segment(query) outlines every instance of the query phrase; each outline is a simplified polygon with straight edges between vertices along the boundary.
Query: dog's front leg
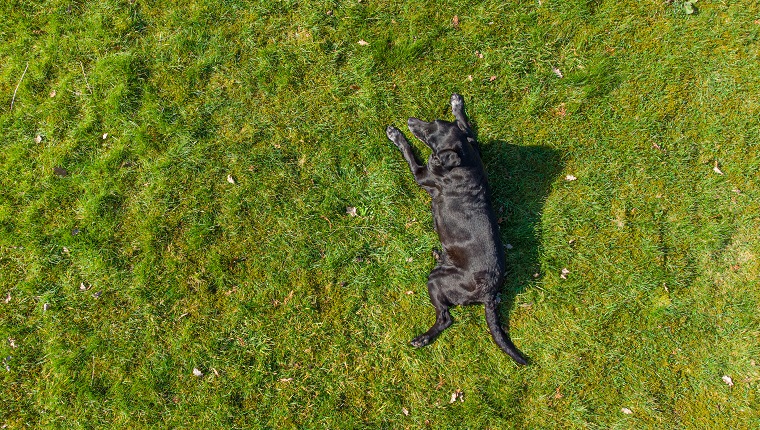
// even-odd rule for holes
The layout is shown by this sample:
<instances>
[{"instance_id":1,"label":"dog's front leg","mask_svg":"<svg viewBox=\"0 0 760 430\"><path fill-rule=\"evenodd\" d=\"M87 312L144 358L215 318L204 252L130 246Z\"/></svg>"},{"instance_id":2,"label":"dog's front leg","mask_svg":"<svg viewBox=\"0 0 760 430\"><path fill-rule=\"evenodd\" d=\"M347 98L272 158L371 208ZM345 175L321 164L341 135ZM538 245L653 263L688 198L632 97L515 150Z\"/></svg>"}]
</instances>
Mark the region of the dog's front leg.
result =
<instances>
[{"instance_id":1,"label":"dog's front leg","mask_svg":"<svg viewBox=\"0 0 760 430\"><path fill-rule=\"evenodd\" d=\"M435 184L427 168L421 165L419 161L416 158L408 141L401 131L395 127L391 126L387 126L386 133L388 137L401 152L404 158L407 162L414 177L418 185L430 193L435 185Z\"/></svg>"}]
</instances>

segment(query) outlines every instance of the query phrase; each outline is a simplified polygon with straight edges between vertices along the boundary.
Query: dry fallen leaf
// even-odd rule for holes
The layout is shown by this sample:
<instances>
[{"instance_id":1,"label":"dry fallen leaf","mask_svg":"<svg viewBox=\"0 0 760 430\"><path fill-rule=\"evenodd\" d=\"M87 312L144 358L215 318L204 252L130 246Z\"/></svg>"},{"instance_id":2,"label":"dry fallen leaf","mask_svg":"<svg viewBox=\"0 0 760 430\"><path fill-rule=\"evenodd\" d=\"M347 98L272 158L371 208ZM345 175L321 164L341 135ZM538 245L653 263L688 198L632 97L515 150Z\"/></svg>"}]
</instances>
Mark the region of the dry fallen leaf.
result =
<instances>
[{"instance_id":1,"label":"dry fallen leaf","mask_svg":"<svg viewBox=\"0 0 760 430\"><path fill-rule=\"evenodd\" d=\"M566 104L564 103L559 103L561 104L554 108L554 112L555 116L561 117L565 117L567 114Z\"/></svg>"},{"instance_id":2,"label":"dry fallen leaf","mask_svg":"<svg viewBox=\"0 0 760 430\"><path fill-rule=\"evenodd\" d=\"M413 262L413 258L412 257L408 257L406 260L407 263L409 263Z\"/></svg>"},{"instance_id":3,"label":"dry fallen leaf","mask_svg":"<svg viewBox=\"0 0 760 430\"><path fill-rule=\"evenodd\" d=\"M476 51L475 50L475 54L478 58L482 59L484 58L484 54L480 53L482 52Z\"/></svg>"},{"instance_id":4,"label":"dry fallen leaf","mask_svg":"<svg viewBox=\"0 0 760 430\"><path fill-rule=\"evenodd\" d=\"M9 343L10 347L14 349L18 347L17 346L15 342L15 339L11 338L8 338Z\"/></svg>"},{"instance_id":5,"label":"dry fallen leaf","mask_svg":"<svg viewBox=\"0 0 760 430\"><path fill-rule=\"evenodd\" d=\"M6 303L6 304L10 302L12 298L10 293L7 293L7 295L5 299L4 298L4 303Z\"/></svg>"},{"instance_id":6,"label":"dry fallen leaf","mask_svg":"<svg viewBox=\"0 0 760 430\"><path fill-rule=\"evenodd\" d=\"M714 172L720 175L721 175L725 174L720 170L718 166L718 162L716 160L713 169Z\"/></svg>"},{"instance_id":7,"label":"dry fallen leaf","mask_svg":"<svg viewBox=\"0 0 760 430\"><path fill-rule=\"evenodd\" d=\"M443 387L444 383L444 380L442 376L443 375L439 375L439 382L435 388L437 390Z\"/></svg>"},{"instance_id":8,"label":"dry fallen leaf","mask_svg":"<svg viewBox=\"0 0 760 430\"><path fill-rule=\"evenodd\" d=\"M625 408L622 408L621 411L625 414L629 415L633 413L631 409L623 407Z\"/></svg>"},{"instance_id":9,"label":"dry fallen leaf","mask_svg":"<svg viewBox=\"0 0 760 430\"><path fill-rule=\"evenodd\" d=\"M452 24L455 29L458 29L459 25L459 19L457 15L454 15L452 19Z\"/></svg>"},{"instance_id":10,"label":"dry fallen leaf","mask_svg":"<svg viewBox=\"0 0 760 430\"><path fill-rule=\"evenodd\" d=\"M52 90L49 95L50 99L51 98L55 97L57 93L56 90Z\"/></svg>"},{"instance_id":11,"label":"dry fallen leaf","mask_svg":"<svg viewBox=\"0 0 760 430\"><path fill-rule=\"evenodd\" d=\"M560 78L563 78L563 74L562 73L558 68L554 67L552 67L552 72L553 70L554 74Z\"/></svg>"},{"instance_id":12,"label":"dry fallen leaf","mask_svg":"<svg viewBox=\"0 0 760 430\"><path fill-rule=\"evenodd\" d=\"M730 387L733 387L734 384L731 377L727 375L723 375L725 376L722 376L722 380Z\"/></svg>"},{"instance_id":13,"label":"dry fallen leaf","mask_svg":"<svg viewBox=\"0 0 760 430\"><path fill-rule=\"evenodd\" d=\"M467 80L471 82L473 81L473 77L472 75L468 75Z\"/></svg>"},{"instance_id":14,"label":"dry fallen leaf","mask_svg":"<svg viewBox=\"0 0 760 430\"><path fill-rule=\"evenodd\" d=\"M199 369L195 368L194 367L192 372L194 376L199 377L203 376L203 374Z\"/></svg>"},{"instance_id":15,"label":"dry fallen leaf","mask_svg":"<svg viewBox=\"0 0 760 430\"><path fill-rule=\"evenodd\" d=\"M230 173L227 177L227 182L234 185L236 184L236 182L234 178Z\"/></svg>"},{"instance_id":16,"label":"dry fallen leaf","mask_svg":"<svg viewBox=\"0 0 760 430\"><path fill-rule=\"evenodd\" d=\"M560 277L563 279L567 279L567 276L570 272L567 268L563 268L561 271L561 273Z\"/></svg>"},{"instance_id":17,"label":"dry fallen leaf","mask_svg":"<svg viewBox=\"0 0 760 430\"><path fill-rule=\"evenodd\" d=\"M290 382L294 379L292 377L290 378L282 378L278 380L281 382Z\"/></svg>"},{"instance_id":18,"label":"dry fallen leaf","mask_svg":"<svg viewBox=\"0 0 760 430\"><path fill-rule=\"evenodd\" d=\"M492 82L496 80L497 78L497 76L493 75L495 76L491 76L489 79L490 82Z\"/></svg>"},{"instance_id":19,"label":"dry fallen leaf","mask_svg":"<svg viewBox=\"0 0 760 430\"><path fill-rule=\"evenodd\" d=\"M559 399L563 397L563 396L560 391L560 387L558 386L555 391L554 397L555 399Z\"/></svg>"},{"instance_id":20,"label":"dry fallen leaf","mask_svg":"<svg viewBox=\"0 0 760 430\"><path fill-rule=\"evenodd\" d=\"M449 403L454 403L457 399L461 402L463 402L464 401L463 396L464 392L460 389L455 390L451 395L451 397Z\"/></svg>"},{"instance_id":21,"label":"dry fallen leaf","mask_svg":"<svg viewBox=\"0 0 760 430\"><path fill-rule=\"evenodd\" d=\"M346 207L346 213L351 216L354 217L358 216L357 215L357 211L356 207Z\"/></svg>"},{"instance_id":22,"label":"dry fallen leaf","mask_svg":"<svg viewBox=\"0 0 760 430\"><path fill-rule=\"evenodd\" d=\"M578 178L573 175L569 174L565 177L566 182L567 181L574 181Z\"/></svg>"},{"instance_id":23,"label":"dry fallen leaf","mask_svg":"<svg viewBox=\"0 0 760 430\"><path fill-rule=\"evenodd\" d=\"M35 140L35 142L39 144L43 139L41 135L37 135L34 140Z\"/></svg>"},{"instance_id":24,"label":"dry fallen leaf","mask_svg":"<svg viewBox=\"0 0 760 430\"><path fill-rule=\"evenodd\" d=\"M405 294L408 295L413 295L414 293L413 291L409 290L410 291L406 291Z\"/></svg>"},{"instance_id":25,"label":"dry fallen leaf","mask_svg":"<svg viewBox=\"0 0 760 430\"><path fill-rule=\"evenodd\" d=\"M357 42L357 43L362 46L366 46L370 44L369 43L362 39Z\"/></svg>"},{"instance_id":26,"label":"dry fallen leaf","mask_svg":"<svg viewBox=\"0 0 760 430\"><path fill-rule=\"evenodd\" d=\"M69 175L68 171L65 169L61 167L54 167L53 172L58 176L64 177Z\"/></svg>"},{"instance_id":27,"label":"dry fallen leaf","mask_svg":"<svg viewBox=\"0 0 760 430\"><path fill-rule=\"evenodd\" d=\"M402 408L402 413L406 416L410 415L409 414L409 412L407 408L403 407Z\"/></svg>"}]
</instances>

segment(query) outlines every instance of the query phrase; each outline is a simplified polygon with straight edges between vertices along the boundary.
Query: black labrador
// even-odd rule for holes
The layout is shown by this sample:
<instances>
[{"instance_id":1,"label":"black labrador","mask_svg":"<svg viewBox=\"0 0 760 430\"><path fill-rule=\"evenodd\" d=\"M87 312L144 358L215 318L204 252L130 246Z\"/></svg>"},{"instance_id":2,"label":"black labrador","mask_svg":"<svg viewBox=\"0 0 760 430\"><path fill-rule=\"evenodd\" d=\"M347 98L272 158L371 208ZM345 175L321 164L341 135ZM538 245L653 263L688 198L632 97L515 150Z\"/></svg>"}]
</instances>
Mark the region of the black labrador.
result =
<instances>
[{"instance_id":1,"label":"black labrador","mask_svg":"<svg viewBox=\"0 0 760 430\"><path fill-rule=\"evenodd\" d=\"M413 135L433 150L426 166L421 165L415 156L409 143L401 131L390 125L386 130L387 136L398 148L407 162L418 185L430 194L434 226L442 245L438 264L429 275L427 284L430 299L436 310L436 322L428 331L412 340L411 344L417 348L427 345L453 322L448 308L455 305L484 304L487 324L495 343L518 363L524 365L528 363L501 327L497 307L497 294L503 282L505 271L505 257L497 223L490 201L490 192L478 145L464 110L464 99L458 94L452 94L451 105L456 122L437 120L428 123L415 118L409 118L408 126Z\"/></svg>"}]
</instances>

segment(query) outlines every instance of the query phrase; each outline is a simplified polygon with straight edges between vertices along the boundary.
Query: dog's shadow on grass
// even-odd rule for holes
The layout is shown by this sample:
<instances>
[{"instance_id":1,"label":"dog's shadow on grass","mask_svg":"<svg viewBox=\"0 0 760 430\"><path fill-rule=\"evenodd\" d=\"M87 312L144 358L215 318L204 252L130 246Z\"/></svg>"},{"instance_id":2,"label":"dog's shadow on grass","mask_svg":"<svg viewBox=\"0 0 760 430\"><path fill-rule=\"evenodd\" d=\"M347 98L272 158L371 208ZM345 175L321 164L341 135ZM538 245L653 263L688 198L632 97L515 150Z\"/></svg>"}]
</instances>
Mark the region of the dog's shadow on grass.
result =
<instances>
[{"instance_id":1,"label":"dog's shadow on grass","mask_svg":"<svg viewBox=\"0 0 760 430\"><path fill-rule=\"evenodd\" d=\"M500 141L481 141L482 158L484 162L491 189L493 204L499 224L507 261L507 274L501 292L502 323L508 325L508 312L514 308L516 296L525 290L540 277L541 216L552 185L565 167L561 155L557 150L544 146L522 146Z\"/></svg>"}]
</instances>

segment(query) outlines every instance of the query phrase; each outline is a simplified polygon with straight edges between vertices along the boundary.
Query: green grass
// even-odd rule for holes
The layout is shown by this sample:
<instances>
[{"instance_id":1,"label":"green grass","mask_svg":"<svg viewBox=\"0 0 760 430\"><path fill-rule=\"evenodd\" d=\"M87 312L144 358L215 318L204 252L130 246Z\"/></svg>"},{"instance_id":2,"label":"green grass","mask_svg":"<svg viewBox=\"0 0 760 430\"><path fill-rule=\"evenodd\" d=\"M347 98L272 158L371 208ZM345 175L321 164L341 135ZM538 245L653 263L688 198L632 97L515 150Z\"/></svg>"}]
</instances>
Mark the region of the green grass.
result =
<instances>
[{"instance_id":1,"label":"green grass","mask_svg":"<svg viewBox=\"0 0 760 430\"><path fill-rule=\"evenodd\" d=\"M4 2L0 8L0 367L0 427L23 428L759 428L760 419L760 7L752 2L699 2L697 13L686 15L682 1L388 2L221 1L181 6L185 2L99 1ZM426 195L416 187L399 153L384 137L386 124L403 125L409 116L451 119L447 100L454 90L464 95L481 142L511 266L501 308L515 342L533 363L519 369L490 340L480 306L455 309L455 324L430 347L415 350L406 343L434 321L424 285L437 244ZM463 402L448 403L457 389L464 392Z\"/></svg>"}]
</instances>

